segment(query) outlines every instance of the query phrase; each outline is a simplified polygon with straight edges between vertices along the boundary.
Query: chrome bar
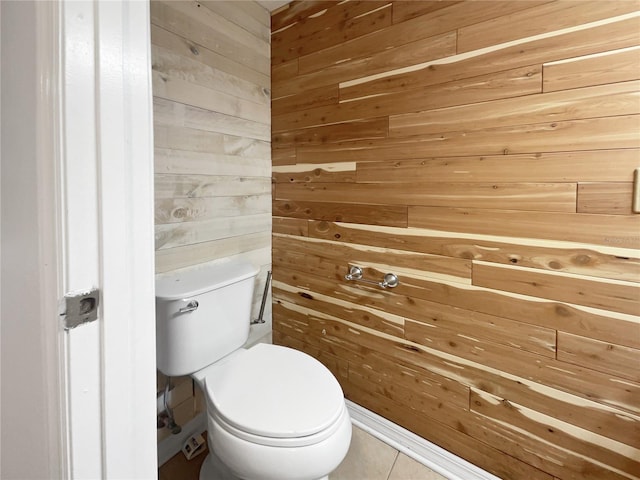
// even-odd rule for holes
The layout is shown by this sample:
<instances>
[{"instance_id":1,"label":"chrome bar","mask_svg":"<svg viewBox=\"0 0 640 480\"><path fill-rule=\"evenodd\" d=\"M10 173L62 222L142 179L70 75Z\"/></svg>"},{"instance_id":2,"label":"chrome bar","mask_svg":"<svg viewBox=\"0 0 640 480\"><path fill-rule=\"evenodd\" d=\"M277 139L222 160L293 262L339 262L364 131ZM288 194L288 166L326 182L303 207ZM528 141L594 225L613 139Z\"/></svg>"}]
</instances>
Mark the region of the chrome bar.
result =
<instances>
[{"instance_id":1,"label":"chrome bar","mask_svg":"<svg viewBox=\"0 0 640 480\"><path fill-rule=\"evenodd\" d=\"M362 268L354 265L355 266L351 266L349 272L344 278L349 281L357 281L369 284L378 286L382 288L394 288L399 285L399 280L396 274L390 273L385 274L382 281L380 282L363 278L363 272Z\"/></svg>"}]
</instances>

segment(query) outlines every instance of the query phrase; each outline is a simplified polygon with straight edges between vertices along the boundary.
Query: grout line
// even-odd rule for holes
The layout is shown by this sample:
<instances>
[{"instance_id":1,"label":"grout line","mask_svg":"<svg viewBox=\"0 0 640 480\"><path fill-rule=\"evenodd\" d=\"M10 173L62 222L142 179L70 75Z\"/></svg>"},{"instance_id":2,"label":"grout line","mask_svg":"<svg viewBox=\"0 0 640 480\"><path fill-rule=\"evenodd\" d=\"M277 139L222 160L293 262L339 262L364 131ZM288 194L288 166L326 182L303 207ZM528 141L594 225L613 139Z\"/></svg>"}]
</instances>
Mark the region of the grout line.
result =
<instances>
[{"instance_id":1,"label":"grout line","mask_svg":"<svg viewBox=\"0 0 640 480\"><path fill-rule=\"evenodd\" d=\"M393 462L392 466L387 476L386 480L389 480L394 469L396 464L399 457L400 452L397 449L396 451L396 455Z\"/></svg>"}]
</instances>

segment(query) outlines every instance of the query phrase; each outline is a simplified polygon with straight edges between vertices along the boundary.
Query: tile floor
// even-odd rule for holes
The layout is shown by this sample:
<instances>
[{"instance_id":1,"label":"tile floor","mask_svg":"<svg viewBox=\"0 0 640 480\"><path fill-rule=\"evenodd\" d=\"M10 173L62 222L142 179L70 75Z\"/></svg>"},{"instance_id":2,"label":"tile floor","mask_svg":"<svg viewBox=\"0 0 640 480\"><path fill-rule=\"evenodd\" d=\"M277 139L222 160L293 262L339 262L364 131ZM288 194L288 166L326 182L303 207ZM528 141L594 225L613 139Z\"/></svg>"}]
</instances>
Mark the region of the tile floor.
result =
<instances>
[{"instance_id":1,"label":"tile floor","mask_svg":"<svg viewBox=\"0 0 640 480\"><path fill-rule=\"evenodd\" d=\"M361 429L354 427L352 441L348 455L338 468L330 476L330 480L446 480L446 478L433 471L407 456L399 452ZM201 464L204 460L206 453L201 454L188 462L182 453L179 453L159 469L159 480L197 480Z\"/></svg>"}]
</instances>

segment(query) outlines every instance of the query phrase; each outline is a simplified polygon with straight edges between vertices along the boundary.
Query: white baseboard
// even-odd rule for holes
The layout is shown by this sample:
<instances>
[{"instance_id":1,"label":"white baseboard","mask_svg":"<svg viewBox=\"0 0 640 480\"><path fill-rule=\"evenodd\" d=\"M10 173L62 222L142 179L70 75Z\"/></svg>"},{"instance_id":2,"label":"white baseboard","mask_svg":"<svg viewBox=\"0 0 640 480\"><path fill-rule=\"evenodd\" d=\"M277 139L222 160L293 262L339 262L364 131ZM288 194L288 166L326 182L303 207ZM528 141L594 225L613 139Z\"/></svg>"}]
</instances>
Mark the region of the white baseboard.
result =
<instances>
[{"instance_id":1,"label":"white baseboard","mask_svg":"<svg viewBox=\"0 0 640 480\"><path fill-rule=\"evenodd\" d=\"M346 399L347 405L353 424L363 430L450 480L500 480L499 478L488 472L455 455L388 420Z\"/></svg>"},{"instance_id":2,"label":"white baseboard","mask_svg":"<svg viewBox=\"0 0 640 480\"><path fill-rule=\"evenodd\" d=\"M171 435L158 443L158 467L162 466L166 462L182 450L182 447L190 436L203 433L207 427L207 420L206 413L202 412L184 425L182 426L182 430L179 434Z\"/></svg>"}]
</instances>

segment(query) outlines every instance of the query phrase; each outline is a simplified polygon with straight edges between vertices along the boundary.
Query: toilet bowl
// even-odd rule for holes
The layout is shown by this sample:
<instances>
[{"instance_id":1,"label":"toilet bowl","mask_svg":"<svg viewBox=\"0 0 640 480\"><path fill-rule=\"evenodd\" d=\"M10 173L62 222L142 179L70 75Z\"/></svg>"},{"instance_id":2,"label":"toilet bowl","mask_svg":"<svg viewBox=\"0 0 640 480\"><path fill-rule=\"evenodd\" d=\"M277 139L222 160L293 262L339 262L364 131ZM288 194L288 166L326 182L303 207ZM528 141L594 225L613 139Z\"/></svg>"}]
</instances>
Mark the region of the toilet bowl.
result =
<instances>
[{"instance_id":1,"label":"toilet bowl","mask_svg":"<svg viewBox=\"0 0 640 480\"><path fill-rule=\"evenodd\" d=\"M242 347L248 337L253 287L257 269L244 262L227 262L223 264L193 269L162 276L156 282L156 340L158 369L167 376L192 375L206 396L210 453L201 470L200 480L238 479L249 480L322 480L341 463L348 450L351 437L351 423L341 387L331 372L315 358L294 349L268 344L259 344L247 349Z\"/></svg>"},{"instance_id":2,"label":"toilet bowl","mask_svg":"<svg viewBox=\"0 0 640 480\"><path fill-rule=\"evenodd\" d=\"M306 354L286 347L264 344L259 344L249 349L237 351L225 359L194 374L194 378L203 388L207 400L208 433L209 443L216 456L237 478L271 480L312 480L324 478L340 464L348 449L351 437L351 423L340 386L333 375L318 361Z\"/></svg>"}]
</instances>

